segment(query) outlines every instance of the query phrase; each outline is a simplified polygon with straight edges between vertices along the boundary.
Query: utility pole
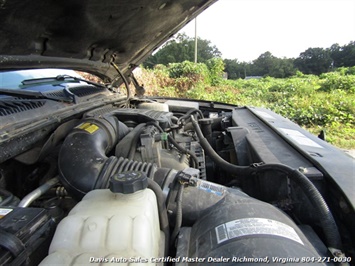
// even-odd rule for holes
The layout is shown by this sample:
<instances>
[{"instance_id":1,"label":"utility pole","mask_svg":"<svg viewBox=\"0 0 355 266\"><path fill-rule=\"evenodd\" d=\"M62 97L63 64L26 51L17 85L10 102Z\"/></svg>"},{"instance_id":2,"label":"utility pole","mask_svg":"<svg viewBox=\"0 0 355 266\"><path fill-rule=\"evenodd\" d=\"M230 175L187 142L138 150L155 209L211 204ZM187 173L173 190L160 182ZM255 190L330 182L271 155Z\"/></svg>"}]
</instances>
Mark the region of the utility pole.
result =
<instances>
[{"instance_id":1,"label":"utility pole","mask_svg":"<svg viewBox=\"0 0 355 266\"><path fill-rule=\"evenodd\" d=\"M194 56L194 62L197 63L197 16L195 19L195 48L194 53L195 51Z\"/></svg>"}]
</instances>

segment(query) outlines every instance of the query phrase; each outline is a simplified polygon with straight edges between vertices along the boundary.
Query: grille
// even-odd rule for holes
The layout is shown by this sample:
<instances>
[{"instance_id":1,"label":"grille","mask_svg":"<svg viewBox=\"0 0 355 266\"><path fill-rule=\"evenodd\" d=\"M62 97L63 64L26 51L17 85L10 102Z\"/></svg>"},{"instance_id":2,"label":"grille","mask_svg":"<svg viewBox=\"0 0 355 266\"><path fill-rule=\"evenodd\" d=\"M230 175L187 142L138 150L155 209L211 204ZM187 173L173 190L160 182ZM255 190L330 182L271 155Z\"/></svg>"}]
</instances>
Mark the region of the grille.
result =
<instances>
[{"instance_id":1,"label":"grille","mask_svg":"<svg viewBox=\"0 0 355 266\"><path fill-rule=\"evenodd\" d=\"M29 100L18 100L14 101L5 101L7 102L0 101L0 116L5 116L30 110L36 109L42 107L45 103L45 101Z\"/></svg>"},{"instance_id":2,"label":"grille","mask_svg":"<svg viewBox=\"0 0 355 266\"><path fill-rule=\"evenodd\" d=\"M79 86L81 87L70 88L69 91L79 97L84 97L93 94L105 91L106 89L101 87L85 86ZM45 95L59 97L64 97L66 96L64 92L61 89L60 91L48 92L45 93Z\"/></svg>"}]
</instances>

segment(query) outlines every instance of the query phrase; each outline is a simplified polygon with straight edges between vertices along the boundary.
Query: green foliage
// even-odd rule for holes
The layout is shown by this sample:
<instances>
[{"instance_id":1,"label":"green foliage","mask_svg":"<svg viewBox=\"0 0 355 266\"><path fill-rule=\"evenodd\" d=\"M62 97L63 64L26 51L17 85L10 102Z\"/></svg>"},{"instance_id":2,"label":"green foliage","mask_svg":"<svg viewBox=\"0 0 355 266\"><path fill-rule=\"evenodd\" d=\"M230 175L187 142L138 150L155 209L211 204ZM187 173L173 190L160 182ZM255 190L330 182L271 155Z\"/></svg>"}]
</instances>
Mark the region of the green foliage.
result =
<instances>
[{"instance_id":1,"label":"green foliage","mask_svg":"<svg viewBox=\"0 0 355 266\"><path fill-rule=\"evenodd\" d=\"M196 64L189 61L185 61L181 63L172 63L168 65L167 70L169 77L173 80L171 85L175 87L177 92L179 96L183 96L187 92L192 89L198 86L202 86L204 84L209 84L209 71L206 65L201 63Z\"/></svg>"},{"instance_id":2,"label":"green foliage","mask_svg":"<svg viewBox=\"0 0 355 266\"><path fill-rule=\"evenodd\" d=\"M170 84L167 86L174 86L177 90L180 95L195 88L208 85L209 86L214 86L218 84L222 81L222 77L224 68L224 64L222 59L218 58L213 58L209 60L208 59L207 64L199 63L194 63L189 61L185 61L180 63L172 63L165 67L165 70L171 80ZM159 65L159 69L164 69L163 65Z\"/></svg>"},{"instance_id":3,"label":"green foliage","mask_svg":"<svg viewBox=\"0 0 355 266\"><path fill-rule=\"evenodd\" d=\"M309 48L300 54L296 59L292 58L279 58L274 56L268 51L263 53L256 59L251 62L240 62L236 59L224 59L224 70L228 75L228 79L246 78L248 76L268 76L278 78L287 78L295 75L300 76L302 73L319 75L343 67L355 67L355 41L351 41L349 44L342 46L334 44L329 48ZM153 68L158 64L168 65L170 63L180 63L186 61L194 61L195 47L195 39L187 36L186 34L178 34L166 43L153 55L147 58L143 65L147 68ZM213 60L221 57L221 53L216 46L211 44L210 40L205 40L198 38L197 45L198 62L209 65L209 60ZM214 85L219 83L219 75L215 75L211 81ZM354 74L355 70L353 68L351 73Z\"/></svg>"},{"instance_id":4,"label":"green foliage","mask_svg":"<svg viewBox=\"0 0 355 266\"><path fill-rule=\"evenodd\" d=\"M168 65L168 72L170 77L173 78L177 78L186 77L194 79L194 81L204 80L207 78L208 74L208 69L206 65L202 63L194 63L189 61L185 61L181 63L172 63Z\"/></svg>"},{"instance_id":5,"label":"green foliage","mask_svg":"<svg viewBox=\"0 0 355 266\"><path fill-rule=\"evenodd\" d=\"M290 58L278 58L274 56L268 51L262 54L256 59L248 63L244 62L240 62L236 59L225 59L225 70L228 74L228 78L231 79L245 78L247 76L267 76L279 78L291 77L295 75L300 76L302 73L319 75L319 74L328 72L336 67L355 67L355 42L350 42L349 44L341 47L337 44L332 45L330 48L309 48L300 54L296 59ZM355 73L355 70L351 69L351 73Z\"/></svg>"},{"instance_id":6,"label":"green foliage","mask_svg":"<svg viewBox=\"0 0 355 266\"><path fill-rule=\"evenodd\" d=\"M211 85L218 85L222 80L224 68L225 68L223 60L220 58L212 58L208 60L207 60L206 64L209 71L209 76L211 83Z\"/></svg>"},{"instance_id":7,"label":"green foliage","mask_svg":"<svg viewBox=\"0 0 355 266\"><path fill-rule=\"evenodd\" d=\"M307 50L301 53L299 57L295 60L295 66L301 71L306 74L314 74L318 75L322 73L328 72L330 70L332 62L331 54L328 49L318 48L308 48Z\"/></svg>"},{"instance_id":8,"label":"green foliage","mask_svg":"<svg viewBox=\"0 0 355 266\"><path fill-rule=\"evenodd\" d=\"M227 74L228 75L228 79L232 79L233 80L241 78L245 78L246 74L246 68L245 70L246 63L237 62L239 61L236 59L233 60L229 59L224 59L225 68L224 70Z\"/></svg>"},{"instance_id":9,"label":"green foliage","mask_svg":"<svg viewBox=\"0 0 355 266\"><path fill-rule=\"evenodd\" d=\"M339 44L333 44L329 49L330 54L333 61L333 66L336 67L350 67L355 66L355 41L352 41L348 44L343 46L339 46Z\"/></svg>"},{"instance_id":10,"label":"green foliage","mask_svg":"<svg viewBox=\"0 0 355 266\"><path fill-rule=\"evenodd\" d=\"M291 76L295 74L296 70L293 65L293 60L291 59L281 59L274 56L269 52L264 52L266 53L261 54L257 59L253 61L253 68L252 66L253 71L252 75L263 76L269 76L278 78L282 78Z\"/></svg>"},{"instance_id":11,"label":"green foliage","mask_svg":"<svg viewBox=\"0 0 355 266\"><path fill-rule=\"evenodd\" d=\"M339 73L341 75L354 75L355 73L355 66L353 67L340 67L335 69L334 72Z\"/></svg>"},{"instance_id":12,"label":"green foliage","mask_svg":"<svg viewBox=\"0 0 355 266\"><path fill-rule=\"evenodd\" d=\"M342 90L348 93L355 93L355 75L347 74L348 72L349 71L345 68L341 68L343 69L339 69L339 71L335 72L324 73L320 75L321 83L321 88L320 90L327 92L329 92L337 90ZM349 72L353 71L350 68Z\"/></svg>"},{"instance_id":13,"label":"green foliage","mask_svg":"<svg viewBox=\"0 0 355 266\"><path fill-rule=\"evenodd\" d=\"M147 60L143 63L144 67L153 68L157 64L162 64L167 65L170 63L177 63L187 61L194 61L194 56L195 42L194 38L190 38L185 34L178 34L172 39L165 43L161 49L155 54L147 58ZM205 63L210 59L216 57L221 57L221 52L210 41L198 38L197 54L198 62Z\"/></svg>"}]
</instances>

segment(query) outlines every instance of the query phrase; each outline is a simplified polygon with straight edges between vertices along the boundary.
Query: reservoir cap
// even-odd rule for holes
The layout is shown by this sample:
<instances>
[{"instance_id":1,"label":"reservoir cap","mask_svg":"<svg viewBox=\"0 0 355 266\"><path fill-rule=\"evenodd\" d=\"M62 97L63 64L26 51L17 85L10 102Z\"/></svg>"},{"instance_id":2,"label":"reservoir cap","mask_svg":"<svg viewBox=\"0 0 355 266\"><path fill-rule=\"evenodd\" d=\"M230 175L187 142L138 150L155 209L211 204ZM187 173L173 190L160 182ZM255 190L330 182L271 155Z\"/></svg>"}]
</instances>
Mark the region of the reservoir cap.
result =
<instances>
[{"instance_id":1,"label":"reservoir cap","mask_svg":"<svg viewBox=\"0 0 355 266\"><path fill-rule=\"evenodd\" d=\"M119 173L118 173L112 176L110 182L110 188L111 192L116 193L130 194L143 189L147 188L148 184L148 179L145 173L138 171L127 171Z\"/></svg>"}]
</instances>

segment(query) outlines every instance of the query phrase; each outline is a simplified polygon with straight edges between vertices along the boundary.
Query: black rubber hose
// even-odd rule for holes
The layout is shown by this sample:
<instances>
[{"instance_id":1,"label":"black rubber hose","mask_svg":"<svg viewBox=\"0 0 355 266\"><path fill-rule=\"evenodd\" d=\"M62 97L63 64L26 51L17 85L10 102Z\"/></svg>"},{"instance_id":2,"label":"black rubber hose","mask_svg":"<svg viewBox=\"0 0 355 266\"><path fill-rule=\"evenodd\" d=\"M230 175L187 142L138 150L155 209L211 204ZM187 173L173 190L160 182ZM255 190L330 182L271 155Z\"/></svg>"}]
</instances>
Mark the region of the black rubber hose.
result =
<instances>
[{"instance_id":1,"label":"black rubber hose","mask_svg":"<svg viewBox=\"0 0 355 266\"><path fill-rule=\"evenodd\" d=\"M146 124L145 125L144 123L139 125L134 129L138 128L138 129L134 131L136 132L134 138L132 140L131 146L129 150L128 159L134 160L134 155L135 155L139 139L141 134L145 128Z\"/></svg>"},{"instance_id":2,"label":"black rubber hose","mask_svg":"<svg viewBox=\"0 0 355 266\"><path fill-rule=\"evenodd\" d=\"M169 223L165 201L163 192L160 186L153 180L149 178L148 179L148 188L152 190L155 193L157 200L159 215L160 229L164 232L165 238L165 254L163 255L167 256L168 253L170 240Z\"/></svg>"},{"instance_id":3,"label":"black rubber hose","mask_svg":"<svg viewBox=\"0 0 355 266\"><path fill-rule=\"evenodd\" d=\"M180 121L184 119L185 120L189 118L190 118L190 117L193 113L197 113L200 117L200 118L204 118L204 117L201 111L197 109L192 109L190 110L185 114L178 119L178 123L182 122Z\"/></svg>"},{"instance_id":4,"label":"black rubber hose","mask_svg":"<svg viewBox=\"0 0 355 266\"><path fill-rule=\"evenodd\" d=\"M176 213L174 230L173 230L171 238L171 246L173 246L176 238L181 228L182 222L182 202L183 190L184 186L183 184L179 184L179 187L176 199Z\"/></svg>"},{"instance_id":5,"label":"black rubber hose","mask_svg":"<svg viewBox=\"0 0 355 266\"><path fill-rule=\"evenodd\" d=\"M239 166L229 163L219 156L211 146L207 139L204 137L202 132L197 122L194 118L195 117L191 116L192 123L199 139L201 145L205 151L216 164L223 169L231 174L242 175L246 176L251 174L255 172L255 168L250 166Z\"/></svg>"},{"instance_id":6,"label":"black rubber hose","mask_svg":"<svg viewBox=\"0 0 355 266\"><path fill-rule=\"evenodd\" d=\"M210 145L206 139L205 139L199 126L195 119L191 115L191 119L196 132L200 140L201 145L205 151L215 163L229 173L241 175L249 175L253 173L268 171L280 171L284 173L292 180L296 182L305 193L314 206L314 208L317 213L327 242L327 246L341 250L342 245L340 235L333 216L328 207L324 199L317 189L307 177L297 170L281 164L266 164L253 167L240 166L229 163L219 156Z\"/></svg>"},{"instance_id":7,"label":"black rubber hose","mask_svg":"<svg viewBox=\"0 0 355 266\"><path fill-rule=\"evenodd\" d=\"M318 190L310 180L300 172L297 170L282 164L264 164L266 165L261 165L256 168L257 173L267 171L274 171L276 170L284 173L300 187L302 188L306 195L313 205L317 217L318 217L324 233L328 247L336 248L341 250L342 244L338 229L333 216L329 209L329 208L324 199Z\"/></svg>"},{"instance_id":8,"label":"black rubber hose","mask_svg":"<svg viewBox=\"0 0 355 266\"><path fill-rule=\"evenodd\" d=\"M146 125L145 123L142 123L138 125L131 131L116 145L115 152L115 156L117 157L121 157L128 158L131 156L134 157L134 153L136 148L136 144L138 141L140 134ZM129 158L131 159L133 159L134 158Z\"/></svg>"}]
</instances>

